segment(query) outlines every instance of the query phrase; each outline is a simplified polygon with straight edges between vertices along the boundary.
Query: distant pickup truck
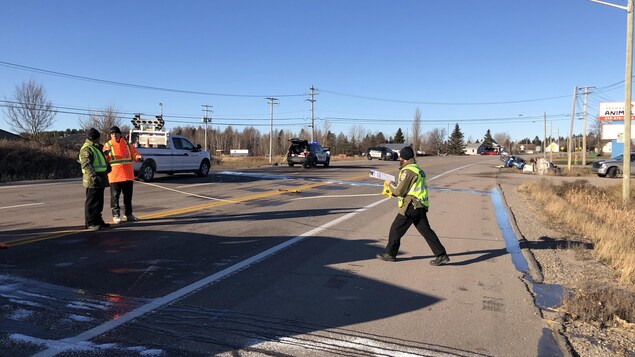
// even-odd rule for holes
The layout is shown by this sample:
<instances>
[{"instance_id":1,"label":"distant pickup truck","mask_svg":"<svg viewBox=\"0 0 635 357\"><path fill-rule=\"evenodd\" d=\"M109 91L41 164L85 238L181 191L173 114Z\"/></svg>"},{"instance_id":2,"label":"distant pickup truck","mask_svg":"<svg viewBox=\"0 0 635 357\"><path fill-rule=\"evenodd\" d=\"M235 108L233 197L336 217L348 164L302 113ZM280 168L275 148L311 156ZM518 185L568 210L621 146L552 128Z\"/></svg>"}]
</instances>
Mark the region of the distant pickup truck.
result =
<instances>
[{"instance_id":1,"label":"distant pickup truck","mask_svg":"<svg viewBox=\"0 0 635 357\"><path fill-rule=\"evenodd\" d=\"M129 141L143 157L144 161L140 163L133 162L133 166L136 176L140 179L147 182L151 181L156 173L164 173L171 174L179 172L193 172L199 176L204 177L208 175L210 169L211 161L209 152L202 150L200 145L195 146L184 136L170 134L163 131L152 131L136 130L132 129L130 133Z\"/></svg>"},{"instance_id":2,"label":"distant pickup truck","mask_svg":"<svg viewBox=\"0 0 635 357\"><path fill-rule=\"evenodd\" d=\"M595 161L592 165L592 172L597 174L600 177L605 177L614 178L619 175L623 174L623 155L619 155L613 159L609 160L601 160ZM630 153L631 169L630 167L631 174L635 174L635 150Z\"/></svg>"}]
</instances>

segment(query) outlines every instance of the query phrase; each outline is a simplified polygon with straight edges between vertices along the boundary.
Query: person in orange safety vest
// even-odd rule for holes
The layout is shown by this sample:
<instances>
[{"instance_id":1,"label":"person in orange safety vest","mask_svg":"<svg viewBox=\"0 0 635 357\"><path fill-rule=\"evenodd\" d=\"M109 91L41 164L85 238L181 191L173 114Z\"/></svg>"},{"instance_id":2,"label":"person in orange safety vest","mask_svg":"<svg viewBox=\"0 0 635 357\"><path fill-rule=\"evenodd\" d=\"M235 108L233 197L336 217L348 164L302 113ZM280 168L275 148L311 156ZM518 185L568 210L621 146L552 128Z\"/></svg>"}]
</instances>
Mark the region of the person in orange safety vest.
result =
<instances>
[{"instance_id":1,"label":"person in orange safety vest","mask_svg":"<svg viewBox=\"0 0 635 357\"><path fill-rule=\"evenodd\" d=\"M126 141L122 136L121 130L116 126L112 126L109 130L111 139L104 145L103 150L108 161L112 167L112 171L108 175L110 186L111 201L110 204L114 223L117 224L122 221L138 221L138 218L133 215L132 204L133 185L134 179L133 160L139 162L143 162L143 156L138 153L135 148ZM121 209L119 203L119 197L123 192L124 216L121 215Z\"/></svg>"}]
</instances>

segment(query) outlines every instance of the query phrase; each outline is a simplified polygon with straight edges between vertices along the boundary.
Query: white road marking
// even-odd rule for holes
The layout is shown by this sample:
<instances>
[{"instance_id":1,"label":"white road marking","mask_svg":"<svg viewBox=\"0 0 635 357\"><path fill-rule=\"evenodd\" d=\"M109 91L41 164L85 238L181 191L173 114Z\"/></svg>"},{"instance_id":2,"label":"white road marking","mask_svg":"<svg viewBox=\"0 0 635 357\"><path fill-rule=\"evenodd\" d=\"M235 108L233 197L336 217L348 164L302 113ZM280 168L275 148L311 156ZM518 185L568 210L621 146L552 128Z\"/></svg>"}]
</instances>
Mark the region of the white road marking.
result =
<instances>
[{"instance_id":1,"label":"white road marking","mask_svg":"<svg viewBox=\"0 0 635 357\"><path fill-rule=\"evenodd\" d=\"M183 191L170 188L150 183L140 181L139 183L159 188L166 190L175 192L189 196L191 196L205 199L210 200L226 202L233 203L240 203L236 201L222 199L211 197L200 195L195 194Z\"/></svg>"},{"instance_id":2,"label":"white road marking","mask_svg":"<svg viewBox=\"0 0 635 357\"><path fill-rule=\"evenodd\" d=\"M470 164L459 167L445 172L429 179L426 181L431 181L438 178L450 173L466 168L472 166L479 164L477 163L472 163L474 164Z\"/></svg>"},{"instance_id":3,"label":"white road marking","mask_svg":"<svg viewBox=\"0 0 635 357\"><path fill-rule=\"evenodd\" d=\"M56 341L48 341L48 348L32 356L37 357L45 357L54 356L91 339L114 329L147 313L172 303L177 300L239 271L268 258L276 253L298 243L308 237L314 236L331 227L346 221L371 208L389 200L389 198L384 198L347 214L323 225L302 234L218 272L160 298L155 299L149 303L141 306L119 317L115 320L110 320L76 336ZM429 181L433 180L455 171L474 165L470 164L446 172L429 179ZM191 194L147 183L143 183L153 186L189 195ZM208 197L200 196L203 198L212 199Z\"/></svg>"},{"instance_id":4,"label":"white road marking","mask_svg":"<svg viewBox=\"0 0 635 357\"><path fill-rule=\"evenodd\" d=\"M0 186L0 190L1 189L26 188L24 187L32 188L41 186L56 185L66 184L71 183L75 183L80 180L76 179L70 179L72 180L68 180L61 182L44 183L40 183L34 182L33 184L11 185L6 185Z\"/></svg>"},{"instance_id":5,"label":"white road marking","mask_svg":"<svg viewBox=\"0 0 635 357\"><path fill-rule=\"evenodd\" d=\"M31 206L38 205L42 205L45 203L29 203L31 204L14 205L12 206L0 207L0 210L5 209L17 208Z\"/></svg>"},{"instance_id":6,"label":"white road marking","mask_svg":"<svg viewBox=\"0 0 635 357\"><path fill-rule=\"evenodd\" d=\"M155 299L151 302L127 313L119 317L115 320L111 320L104 323L76 336L60 340L55 343L50 344L48 349L33 355L35 357L45 357L54 356L63 352L70 347L84 343L89 340L110 331L147 313L169 304L181 298L207 286L263 260L309 237L316 235L329 228L352 218L358 214L389 200L386 198L356 210L325 224L302 234L227 268L180 289L165 296ZM66 346L62 349L58 346Z\"/></svg>"},{"instance_id":7,"label":"white road marking","mask_svg":"<svg viewBox=\"0 0 635 357\"><path fill-rule=\"evenodd\" d=\"M176 188L178 189L190 187L205 186L215 184L212 182L207 183L192 184L177 186Z\"/></svg>"}]
</instances>

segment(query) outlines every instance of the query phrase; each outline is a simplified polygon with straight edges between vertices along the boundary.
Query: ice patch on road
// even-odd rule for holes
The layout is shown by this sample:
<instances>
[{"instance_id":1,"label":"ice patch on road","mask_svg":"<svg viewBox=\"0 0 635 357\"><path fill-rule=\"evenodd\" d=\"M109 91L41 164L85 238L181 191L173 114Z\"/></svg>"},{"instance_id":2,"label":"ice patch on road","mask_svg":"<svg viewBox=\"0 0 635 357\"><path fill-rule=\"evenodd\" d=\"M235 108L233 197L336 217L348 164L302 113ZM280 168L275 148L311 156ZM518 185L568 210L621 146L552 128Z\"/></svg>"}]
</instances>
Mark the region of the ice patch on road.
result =
<instances>
[{"instance_id":1,"label":"ice patch on road","mask_svg":"<svg viewBox=\"0 0 635 357\"><path fill-rule=\"evenodd\" d=\"M91 342L68 342L64 340L54 340L42 339L21 334L12 334L8 337L15 342L40 346L48 349L52 348L60 352L84 352L101 351L124 352L136 352L140 356L164 356L165 352L160 349L149 348L141 346L127 347L123 347L115 343L96 344Z\"/></svg>"}]
</instances>

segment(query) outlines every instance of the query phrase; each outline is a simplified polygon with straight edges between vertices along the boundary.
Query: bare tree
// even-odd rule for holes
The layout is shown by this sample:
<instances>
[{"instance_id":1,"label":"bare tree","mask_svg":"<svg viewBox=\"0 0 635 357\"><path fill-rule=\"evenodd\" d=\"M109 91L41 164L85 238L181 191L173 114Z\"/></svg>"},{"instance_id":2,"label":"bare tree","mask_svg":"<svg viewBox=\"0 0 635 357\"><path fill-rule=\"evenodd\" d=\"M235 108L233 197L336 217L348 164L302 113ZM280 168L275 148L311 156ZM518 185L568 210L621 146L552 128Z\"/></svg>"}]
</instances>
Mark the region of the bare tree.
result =
<instances>
[{"instance_id":1,"label":"bare tree","mask_svg":"<svg viewBox=\"0 0 635 357\"><path fill-rule=\"evenodd\" d=\"M416 109L413 120L412 127L412 140L411 140L414 146L415 152L421 150L421 116L421 112L419 108L416 108Z\"/></svg>"},{"instance_id":2,"label":"bare tree","mask_svg":"<svg viewBox=\"0 0 635 357\"><path fill-rule=\"evenodd\" d=\"M357 144L361 142L366 132L363 126L359 125L354 125L349 128L349 140Z\"/></svg>"},{"instance_id":3,"label":"bare tree","mask_svg":"<svg viewBox=\"0 0 635 357\"><path fill-rule=\"evenodd\" d=\"M7 105L6 110L7 122L16 132L27 135L38 140L41 133L53 125L56 113L53 109L52 103L47 99L44 87L33 80L29 81L16 86L13 98L9 99L5 97Z\"/></svg>"},{"instance_id":4,"label":"bare tree","mask_svg":"<svg viewBox=\"0 0 635 357\"><path fill-rule=\"evenodd\" d=\"M504 145L506 142L511 141L511 135L506 132L503 132L499 133L495 133L493 137L494 141L500 145Z\"/></svg>"},{"instance_id":5,"label":"bare tree","mask_svg":"<svg viewBox=\"0 0 635 357\"><path fill-rule=\"evenodd\" d=\"M436 128L429 132L425 134L424 147L426 152L431 153L435 153L439 156L443 150L444 152L444 145L446 136L446 131L444 128L438 129L440 128Z\"/></svg>"},{"instance_id":6,"label":"bare tree","mask_svg":"<svg viewBox=\"0 0 635 357\"><path fill-rule=\"evenodd\" d=\"M109 130L112 126L117 126L121 127L121 119L118 113L113 106L109 106L102 110L97 110L90 113L89 117L85 120L80 119L80 127L85 131L91 128L95 128L102 134L102 138L106 138L104 140L108 140L109 136L108 134Z\"/></svg>"},{"instance_id":7,"label":"bare tree","mask_svg":"<svg viewBox=\"0 0 635 357\"><path fill-rule=\"evenodd\" d=\"M329 146L328 139L328 135L331 129L331 124L328 120L324 120L323 125L323 132L322 145Z\"/></svg>"}]
</instances>

